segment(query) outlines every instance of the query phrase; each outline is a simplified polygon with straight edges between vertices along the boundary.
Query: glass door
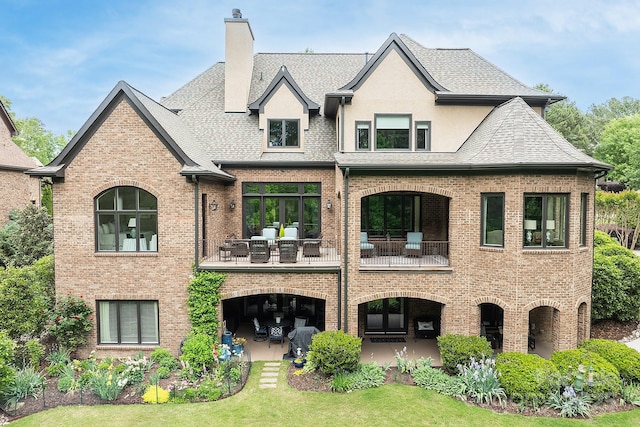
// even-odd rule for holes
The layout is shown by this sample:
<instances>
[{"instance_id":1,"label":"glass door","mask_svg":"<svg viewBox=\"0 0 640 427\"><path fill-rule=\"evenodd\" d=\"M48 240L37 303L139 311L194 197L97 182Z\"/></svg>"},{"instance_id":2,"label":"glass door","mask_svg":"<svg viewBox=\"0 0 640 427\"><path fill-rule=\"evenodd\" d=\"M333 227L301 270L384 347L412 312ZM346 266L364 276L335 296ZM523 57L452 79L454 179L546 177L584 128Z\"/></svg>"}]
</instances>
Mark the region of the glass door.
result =
<instances>
[{"instance_id":1,"label":"glass door","mask_svg":"<svg viewBox=\"0 0 640 427\"><path fill-rule=\"evenodd\" d=\"M365 332L371 334L403 334L407 332L406 323L406 299L402 298L390 298L386 299L380 299L368 302L366 309L366 319Z\"/></svg>"}]
</instances>

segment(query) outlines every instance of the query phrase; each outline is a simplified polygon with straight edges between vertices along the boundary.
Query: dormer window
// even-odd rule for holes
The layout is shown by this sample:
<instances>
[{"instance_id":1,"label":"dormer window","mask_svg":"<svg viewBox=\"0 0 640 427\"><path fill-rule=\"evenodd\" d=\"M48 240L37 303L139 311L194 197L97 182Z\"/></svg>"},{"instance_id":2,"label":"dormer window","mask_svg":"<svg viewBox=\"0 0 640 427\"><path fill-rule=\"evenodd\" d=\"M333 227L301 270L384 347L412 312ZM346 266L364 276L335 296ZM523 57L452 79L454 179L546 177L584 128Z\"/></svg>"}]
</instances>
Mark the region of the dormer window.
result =
<instances>
[{"instance_id":1,"label":"dormer window","mask_svg":"<svg viewBox=\"0 0 640 427\"><path fill-rule=\"evenodd\" d=\"M431 151L430 142L430 128L431 122L416 122L416 150L418 151L422 150L427 151Z\"/></svg>"},{"instance_id":2,"label":"dormer window","mask_svg":"<svg viewBox=\"0 0 640 427\"><path fill-rule=\"evenodd\" d=\"M368 121L366 122L356 122L356 127L357 149L360 150L370 150L370 122Z\"/></svg>"},{"instance_id":3,"label":"dormer window","mask_svg":"<svg viewBox=\"0 0 640 427\"><path fill-rule=\"evenodd\" d=\"M276 148L280 147L289 148L293 147L297 149L300 145L299 140L299 120L295 119L269 119L269 131L268 148Z\"/></svg>"},{"instance_id":4,"label":"dormer window","mask_svg":"<svg viewBox=\"0 0 640 427\"><path fill-rule=\"evenodd\" d=\"M411 147L410 137L411 115L376 115L375 121L376 133L375 150L409 150Z\"/></svg>"}]
</instances>

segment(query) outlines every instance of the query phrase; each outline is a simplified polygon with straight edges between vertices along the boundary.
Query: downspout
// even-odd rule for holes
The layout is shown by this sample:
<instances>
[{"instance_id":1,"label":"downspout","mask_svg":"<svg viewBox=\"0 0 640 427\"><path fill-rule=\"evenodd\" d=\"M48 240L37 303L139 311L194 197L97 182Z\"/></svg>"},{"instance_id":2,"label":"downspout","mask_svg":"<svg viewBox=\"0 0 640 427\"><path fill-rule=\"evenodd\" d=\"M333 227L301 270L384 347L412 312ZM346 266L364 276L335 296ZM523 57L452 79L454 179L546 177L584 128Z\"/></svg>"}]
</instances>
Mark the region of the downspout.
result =
<instances>
[{"instance_id":1,"label":"downspout","mask_svg":"<svg viewBox=\"0 0 640 427\"><path fill-rule=\"evenodd\" d=\"M344 129L345 107L345 98L343 95L341 98L341 109L340 130L340 152L344 152Z\"/></svg>"},{"instance_id":2,"label":"downspout","mask_svg":"<svg viewBox=\"0 0 640 427\"><path fill-rule=\"evenodd\" d=\"M338 269L337 297L337 330L340 330L342 321L341 316L342 292L342 271Z\"/></svg>"},{"instance_id":3,"label":"downspout","mask_svg":"<svg viewBox=\"0 0 640 427\"><path fill-rule=\"evenodd\" d=\"M349 259L348 218L348 205L349 197L348 199L349 189L349 168L347 167L344 174L344 247L344 316L344 331L348 333L348 279Z\"/></svg>"},{"instance_id":4,"label":"downspout","mask_svg":"<svg viewBox=\"0 0 640 427\"><path fill-rule=\"evenodd\" d=\"M194 242L194 269L197 271L199 268L199 184L196 176L194 174L191 178L194 183L194 209L195 213L194 218L195 235Z\"/></svg>"},{"instance_id":5,"label":"downspout","mask_svg":"<svg viewBox=\"0 0 640 427\"><path fill-rule=\"evenodd\" d=\"M543 108L542 109L542 119L546 120L546 113L548 109L551 104L551 100L549 97L546 102Z\"/></svg>"}]
</instances>

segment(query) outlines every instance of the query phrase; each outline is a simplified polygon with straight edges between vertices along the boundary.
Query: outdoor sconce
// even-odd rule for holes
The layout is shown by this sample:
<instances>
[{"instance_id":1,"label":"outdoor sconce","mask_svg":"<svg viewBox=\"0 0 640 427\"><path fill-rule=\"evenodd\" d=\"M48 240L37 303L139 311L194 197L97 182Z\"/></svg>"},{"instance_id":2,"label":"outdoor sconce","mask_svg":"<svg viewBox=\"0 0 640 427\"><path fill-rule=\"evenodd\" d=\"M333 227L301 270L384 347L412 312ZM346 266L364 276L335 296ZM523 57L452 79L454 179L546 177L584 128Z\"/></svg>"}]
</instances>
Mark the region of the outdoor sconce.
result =
<instances>
[{"instance_id":1,"label":"outdoor sconce","mask_svg":"<svg viewBox=\"0 0 640 427\"><path fill-rule=\"evenodd\" d=\"M211 211L216 211L218 207L218 203L214 200L209 204Z\"/></svg>"},{"instance_id":2,"label":"outdoor sconce","mask_svg":"<svg viewBox=\"0 0 640 427\"><path fill-rule=\"evenodd\" d=\"M235 209L236 205L235 199L234 201L233 199L230 203L230 207L231 209Z\"/></svg>"},{"instance_id":3,"label":"outdoor sconce","mask_svg":"<svg viewBox=\"0 0 640 427\"><path fill-rule=\"evenodd\" d=\"M333 209L332 208L332 203L330 200L326 202L326 208L329 210Z\"/></svg>"}]
</instances>

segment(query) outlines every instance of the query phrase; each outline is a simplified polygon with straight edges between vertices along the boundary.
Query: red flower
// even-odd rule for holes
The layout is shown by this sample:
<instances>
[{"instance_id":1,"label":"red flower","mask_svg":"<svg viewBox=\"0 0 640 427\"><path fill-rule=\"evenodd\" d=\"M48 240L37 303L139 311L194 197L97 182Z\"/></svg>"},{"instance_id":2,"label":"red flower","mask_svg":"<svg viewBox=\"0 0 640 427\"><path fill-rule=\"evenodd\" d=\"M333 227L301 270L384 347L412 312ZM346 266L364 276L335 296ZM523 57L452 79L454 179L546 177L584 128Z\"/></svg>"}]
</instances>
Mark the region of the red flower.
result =
<instances>
[{"instance_id":1,"label":"red flower","mask_svg":"<svg viewBox=\"0 0 640 427\"><path fill-rule=\"evenodd\" d=\"M61 319L59 316L57 319L58 323Z\"/></svg>"},{"instance_id":2,"label":"red flower","mask_svg":"<svg viewBox=\"0 0 640 427\"><path fill-rule=\"evenodd\" d=\"M80 298L83 298L82 294L81 296L80 294Z\"/></svg>"},{"instance_id":3,"label":"red flower","mask_svg":"<svg viewBox=\"0 0 640 427\"><path fill-rule=\"evenodd\" d=\"M69 305L72 306L73 304L73 302L69 302Z\"/></svg>"},{"instance_id":4,"label":"red flower","mask_svg":"<svg viewBox=\"0 0 640 427\"><path fill-rule=\"evenodd\" d=\"M76 320L79 320L77 321L81 320L79 316L76 316Z\"/></svg>"},{"instance_id":5,"label":"red flower","mask_svg":"<svg viewBox=\"0 0 640 427\"><path fill-rule=\"evenodd\" d=\"M91 321L93 321L93 318L88 319Z\"/></svg>"}]
</instances>

